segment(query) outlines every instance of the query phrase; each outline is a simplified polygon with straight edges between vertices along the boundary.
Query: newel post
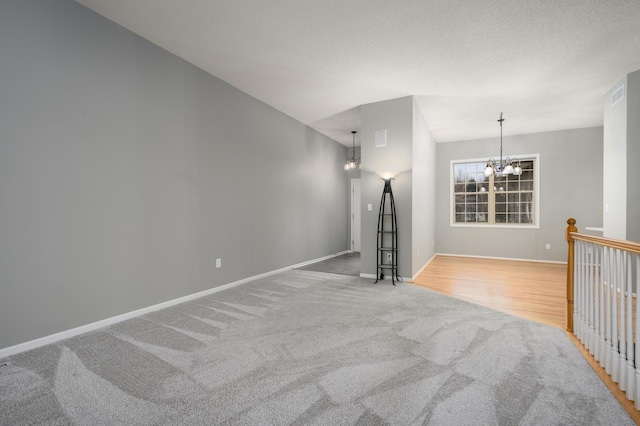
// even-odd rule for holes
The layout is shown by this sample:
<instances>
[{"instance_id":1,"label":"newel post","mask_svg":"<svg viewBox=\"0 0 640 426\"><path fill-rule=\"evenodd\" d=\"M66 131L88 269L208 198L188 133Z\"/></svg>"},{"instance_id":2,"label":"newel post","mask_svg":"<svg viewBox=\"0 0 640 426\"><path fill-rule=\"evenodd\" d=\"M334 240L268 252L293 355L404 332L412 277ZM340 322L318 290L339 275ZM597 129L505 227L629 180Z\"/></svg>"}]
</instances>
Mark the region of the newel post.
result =
<instances>
[{"instance_id":1,"label":"newel post","mask_svg":"<svg viewBox=\"0 0 640 426\"><path fill-rule=\"evenodd\" d=\"M575 225L577 221L573 218L569 218L567 221L566 238L568 245L567 274L567 284L566 291L567 302L566 313L567 317L566 324L566 330L569 332L573 332L574 291L574 240L571 234L573 232L578 232L578 229Z\"/></svg>"}]
</instances>

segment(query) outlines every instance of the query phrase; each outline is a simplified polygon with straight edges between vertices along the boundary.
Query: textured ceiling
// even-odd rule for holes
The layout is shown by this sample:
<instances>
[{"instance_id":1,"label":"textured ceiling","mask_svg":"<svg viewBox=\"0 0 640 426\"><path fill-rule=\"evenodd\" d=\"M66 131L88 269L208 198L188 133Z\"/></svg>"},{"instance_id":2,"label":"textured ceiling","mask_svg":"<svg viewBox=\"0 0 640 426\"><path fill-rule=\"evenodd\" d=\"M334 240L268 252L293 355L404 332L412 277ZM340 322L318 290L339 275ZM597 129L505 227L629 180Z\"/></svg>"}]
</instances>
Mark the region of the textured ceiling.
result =
<instances>
[{"instance_id":1,"label":"textured ceiling","mask_svg":"<svg viewBox=\"0 0 640 426\"><path fill-rule=\"evenodd\" d=\"M640 0L474 0L270 0L77 0L84 5L266 103L350 147L352 130L360 127L359 105L414 94L437 142L497 136L499 128L495 121L504 110L504 135L603 125L603 96L624 74L640 69Z\"/></svg>"}]
</instances>

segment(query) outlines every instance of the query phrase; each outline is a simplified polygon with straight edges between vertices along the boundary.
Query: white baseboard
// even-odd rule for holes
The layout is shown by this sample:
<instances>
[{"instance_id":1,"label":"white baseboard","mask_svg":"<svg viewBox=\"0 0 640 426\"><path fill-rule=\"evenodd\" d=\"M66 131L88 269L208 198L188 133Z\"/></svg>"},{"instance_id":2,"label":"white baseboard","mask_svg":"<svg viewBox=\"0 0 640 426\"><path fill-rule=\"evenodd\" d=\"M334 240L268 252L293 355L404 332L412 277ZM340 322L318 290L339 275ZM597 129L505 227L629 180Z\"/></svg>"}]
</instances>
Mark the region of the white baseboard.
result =
<instances>
[{"instance_id":1,"label":"white baseboard","mask_svg":"<svg viewBox=\"0 0 640 426\"><path fill-rule=\"evenodd\" d=\"M362 278L373 279L374 281L378 277L374 274L360 273L360 277ZM410 283L413 281L409 278L403 277L399 277L402 282L405 283ZM385 275L384 280L388 280L391 281L391 276L386 276Z\"/></svg>"},{"instance_id":2,"label":"white baseboard","mask_svg":"<svg viewBox=\"0 0 640 426\"><path fill-rule=\"evenodd\" d=\"M420 269L413 277L411 282L414 282L415 280L424 270L435 258L438 254L434 254Z\"/></svg>"},{"instance_id":3,"label":"white baseboard","mask_svg":"<svg viewBox=\"0 0 640 426\"><path fill-rule=\"evenodd\" d=\"M415 280L422 272L434 259L438 254L434 254L420 269L412 278L409 278L401 277L403 282L408 283L413 283ZM377 278L375 274L367 274L361 273L360 276L362 278L368 278L375 279ZM385 277L385 279L389 279L391 278Z\"/></svg>"},{"instance_id":4,"label":"white baseboard","mask_svg":"<svg viewBox=\"0 0 640 426\"><path fill-rule=\"evenodd\" d=\"M181 297L154 305L105 319L33 340L5 348L0 349L0 359L76 336L102 328L136 317L155 311L199 298L243 284L293 269L348 253L348 250L312 260L303 262L292 266L282 268L246 278L230 283L218 286L207 290Z\"/></svg>"},{"instance_id":5,"label":"white baseboard","mask_svg":"<svg viewBox=\"0 0 640 426\"><path fill-rule=\"evenodd\" d=\"M360 277L363 278L371 279L375 279L378 277L374 274L372 274L360 273Z\"/></svg>"},{"instance_id":6,"label":"white baseboard","mask_svg":"<svg viewBox=\"0 0 640 426\"><path fill-rule=\"evenodd\" d=\"M302 262L300 263L287 268L282 268L284 269L276 271L275 273L283 271L289 269L293 269L301 267L318 262L325 260L345 254L350 253L352 252L350 250L346 250L337 253L319 258L313 260ZM268 274L272 275L272 272Z\"/></svg>"},{"instance_id":7,"label":"white baseboard","mask_svg":"<svg viewBox=\"0 0 640 426\"><path fill-rule=\"evenodd\" d=\"M433 257L438 256L460 257L471 258L489 259L498 260L517 261L526 262L547 263L558 264L562 264L566 265L567 261L561 261L545 260L535 259L515 258L497 257L491 256L469 255L457 254L439 253L435 253L437 254Z\"/></svg>"}]
</instances>

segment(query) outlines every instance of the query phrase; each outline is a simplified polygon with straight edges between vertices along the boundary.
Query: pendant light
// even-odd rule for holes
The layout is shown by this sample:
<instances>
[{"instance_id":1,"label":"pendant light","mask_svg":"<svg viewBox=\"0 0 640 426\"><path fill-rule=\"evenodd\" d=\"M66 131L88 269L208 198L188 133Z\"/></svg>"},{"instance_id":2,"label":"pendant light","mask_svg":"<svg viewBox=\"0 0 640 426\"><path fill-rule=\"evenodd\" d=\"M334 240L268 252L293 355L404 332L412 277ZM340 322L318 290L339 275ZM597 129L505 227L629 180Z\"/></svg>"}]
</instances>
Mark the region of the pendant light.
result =
<instances>
[{"instance_id":1,"label":"pendant light","mask_svg":"<svg viewBox=\"0 0 640 426\"><path fill-rule=\"evenodd\" d=\"M355 134L356 136L357 131L353 130L355 131L351 131L353 139L352 146L352 156L348 157L347 161L344 166L345 171L346 170L352 170L350 169L360 168L361 165L360 161L360 157L356 158L355 153Z\"/></svg>"},{"instance_id":2,"label":"pendant light","mask_svg":"<svg viewBox=\"0 0 640 426\"><path fill-rule=\"evenodd\" d=\"M495 174L497 176L513 174L513 175L518 176L522 174L522 169L520 165L520 161L516 159L512 159L508 156L503 159L502 129L504 120L502 111L500 117L497 121L500 123L500 157L499 162L492 158L488 160L484 173L486 177L488 177Z\"/></svg>"}]
</instances>

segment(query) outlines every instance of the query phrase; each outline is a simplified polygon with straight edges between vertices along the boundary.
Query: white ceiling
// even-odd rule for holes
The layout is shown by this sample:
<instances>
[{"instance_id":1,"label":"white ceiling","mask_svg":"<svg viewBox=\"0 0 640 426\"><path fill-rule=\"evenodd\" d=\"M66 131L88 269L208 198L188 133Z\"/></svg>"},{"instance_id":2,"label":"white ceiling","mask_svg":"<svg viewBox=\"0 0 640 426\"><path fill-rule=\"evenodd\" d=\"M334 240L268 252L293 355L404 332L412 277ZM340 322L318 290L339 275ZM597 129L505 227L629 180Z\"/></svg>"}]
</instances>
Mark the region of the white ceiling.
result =
<instances>
[{"instance_id":1,"label":"white ceiling","mask_svg":"<svg viewBox=\"0 0 640 426\"><path fill-rule=\"evenodd\" d=\"M640 69L640 0L401 0L76 0L86 6L247 93L350 147L353 140L350 131L360 127L359 105L410 95L414 95L437 142L497 136L500 132L496 120L504 110L504 135L518 134L603 125L603 95L625 74Z\"/></svg>"}]
</instances>

